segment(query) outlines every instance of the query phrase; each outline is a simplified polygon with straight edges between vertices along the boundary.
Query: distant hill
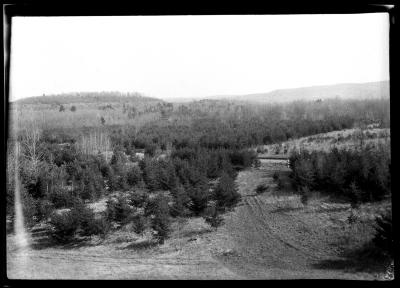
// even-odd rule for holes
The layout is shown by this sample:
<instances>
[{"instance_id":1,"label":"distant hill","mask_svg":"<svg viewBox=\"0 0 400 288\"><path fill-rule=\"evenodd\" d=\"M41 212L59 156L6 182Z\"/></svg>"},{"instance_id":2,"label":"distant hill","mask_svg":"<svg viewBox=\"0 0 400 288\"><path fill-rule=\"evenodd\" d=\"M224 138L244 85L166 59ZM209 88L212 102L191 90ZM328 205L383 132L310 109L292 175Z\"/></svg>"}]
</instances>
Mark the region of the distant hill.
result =
<instances>
[{"instance_id":1,"label":"distant hill","mask_svg":"<svg viewBox=\"0 0 400 288\"><path fill-rule=\"evenodd\" d=\"M75 93L66 93L54 95L29 97L15 101L14 104L61 104L84 103L117 103L130 103L134 102L138 103L160 102L164 102L163 100L151 97L142 96L141 94L137 93L106 92L84 92L80 93L79 92Z\"/></svg>"},{"instance_id":2,"label":"distant hill","mask_svg":"<svg viewBox=\"0 0 400 288\"><path fill-rule=\"evenodd\" d=\"M236 100L263 103L275 103L290 102L298 100L312 100L310 101L321 99L321 100L338 97L344 99L365 99L388 98L390 94L389 85L389 81L380 81L382 82L356 83L351 83L331 85L317 86L288 89L280 89L265 93L261 93L241 95L219 95L204 97L202 99L219 99ZM184 99L179 102L189 102L188 99ZM198 100L201 98L191 99L194 100ZM176 102L180 99L174 99Z\"/></svg>"}]
</instances>

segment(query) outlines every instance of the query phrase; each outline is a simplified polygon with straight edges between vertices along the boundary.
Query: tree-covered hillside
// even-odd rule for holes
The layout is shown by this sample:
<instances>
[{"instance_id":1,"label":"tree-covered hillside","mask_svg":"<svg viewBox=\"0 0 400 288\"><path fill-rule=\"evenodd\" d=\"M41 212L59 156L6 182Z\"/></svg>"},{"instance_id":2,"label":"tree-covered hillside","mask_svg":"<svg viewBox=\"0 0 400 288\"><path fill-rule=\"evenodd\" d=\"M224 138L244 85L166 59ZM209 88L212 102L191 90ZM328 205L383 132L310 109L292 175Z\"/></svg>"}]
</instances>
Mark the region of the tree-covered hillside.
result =
<instances>
[{"instance_id":1,"label":"tree-covered hillside","mask_svg":"<svg viewBox=\"0 0 400 288\"><path fill-rule=\"evenodd\" d=\"M139 93L125 93L114 91L116 92L85 92L65 93L54 95L45 95L25 98L14 102L14 103L19 104L60 104L83 103L103 103L101 102L110 103L119 103L142 102L163 102L162 100L155 98L144 96Z\"/></svg>"}]
</instances>

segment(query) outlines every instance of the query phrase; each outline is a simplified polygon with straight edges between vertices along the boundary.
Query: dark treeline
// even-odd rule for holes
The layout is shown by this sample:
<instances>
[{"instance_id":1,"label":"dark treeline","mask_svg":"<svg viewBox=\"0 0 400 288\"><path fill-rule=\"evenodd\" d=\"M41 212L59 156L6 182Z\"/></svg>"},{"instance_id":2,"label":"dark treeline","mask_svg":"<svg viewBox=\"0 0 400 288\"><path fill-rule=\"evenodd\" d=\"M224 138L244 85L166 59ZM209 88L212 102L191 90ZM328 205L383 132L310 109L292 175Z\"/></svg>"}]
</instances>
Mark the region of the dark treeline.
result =
<instances>
[{"instance_id":1,"label":"dark treeline","mask_svg":"<svg viewBox=\"0 0 400 288\"><path fill-rule=\"evenodd\" d=\"M71 129L47 129L44 133L48 140L56 143L72 142L79 138L79 134L87 134L94 129L101 129L111 135L113 145L120 145L129 150L136 148L148 148L149 151L157 149L164 150L173 146L200 146L212 149L221 148L247 148L254 145L269 144L305 136L366 125L373 123L383 128L390 127L389 99L361 100L348 100L332 99L323 101L300 101L284 104L257 105L223 101L204 100L182 105L172 106L166 103L154 105L152 112L160 114L160 118L137 127L135 125L135 116L139 112L133 112L129 110L132 115L132 125L111 125L100 119L97 127L83 127Z\"/></svg>"},{"instance_id":2,"label":"dark treeline","mask_svg":"<svg viewBox=\"0 0 400 288\"><path fill-rule=\"evenodd\" d=\"M144 126L136 135L133 145L142 147L153 145L164 147L170 143L174 146L178 147L187 146L192 147L199 145L202 147L211 149L224 148L232 148L239 149L264 144L268 144L285 141L289 139L337 130L350 128L354 125L354 120L347 117L333 117L329 119L312 121L307 119L297 120L268 121L255 117L250 118L246 120L241 120L233 118L228 121L223 121L220 119L204 117L193 121L191 125L170 125L166 126L154 123Z\"/></svg>"},{"instance_id":3,"label":"dark treeline","mask_svg":"<svg viewBox=\"0 0 400 288\"><path fill-rule=\"evenodd\" d=\"M382 126L387 127L389 124L390 107L389 102L389 98L375 99L346 99L335 98L326 100L306 101L301 100L287 103L273 104L260 104L219 100L202 100L176 106L174 110L181 117L187 116L191 119L199 117L210 116L215 116L221 119L237 118L242 119L247 119L254 116L261 117L265 120L271 120L278 121L292 119L296 120L300 119L319 120L325 119L334 116L348 116L358 122L380 122Z\"/></svg>"},{"instance_id":4,"label":"dark treeline","mask_svg":"<svg viewBox=\"0 0 400 288\"><path fill-rule=\"evenodd\" d=\"M369 145L353 150L339 150L335 148L329 152L317 151L310 152L306 151L295 152L291 155L290 162L292 173L292 177L295 185L300 193L305 193L310 190L322 191L337 196L347 198L352 204L357 205L363 202L381 200L391 195L391 164L390 147L386 145L379 145L373 148Z\"/></svg>"},{"instance_id":5,"label":"dark treeline","mask_svg":"<svg viewBox=\"0 0 400 288\"><path fill-rule=\"evenodd\" d=\"M275 105L257 106L237 104L224 102L212 110L212 103L198 101L200 104L190 104L186 106L178 106L168 122L163 119L148 123L138 129L131 127L107 127L112 134L114 145L122 145L127 149L149 147L149 150L159 148L163 150L170 146L179 147L194 147L198 145L211 149L223 148L228 149L239 149L246 148L256 145L275 143L310 135L377 123L382 127L390 127L390 121L389 104L388 100L367 100L363 101L334 99L321 102L309 102L301 101L283 105Z\"/></svg>"}]
</instances>

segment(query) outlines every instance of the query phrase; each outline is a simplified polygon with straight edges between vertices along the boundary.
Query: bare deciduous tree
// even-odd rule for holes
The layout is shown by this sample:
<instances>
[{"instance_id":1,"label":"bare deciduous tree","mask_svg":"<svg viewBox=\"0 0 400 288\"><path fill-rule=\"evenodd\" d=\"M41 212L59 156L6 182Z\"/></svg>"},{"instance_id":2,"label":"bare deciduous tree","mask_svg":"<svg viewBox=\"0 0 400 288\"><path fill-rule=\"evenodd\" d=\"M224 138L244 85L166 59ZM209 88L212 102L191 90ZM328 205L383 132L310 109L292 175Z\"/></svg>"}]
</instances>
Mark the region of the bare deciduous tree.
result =
<instances>
[{"instance_id":1,"label":"bare deciduous tree","mask_svg":"<svg viewBox=\"0 0 400 288\"><path fill-rule=\"evenodd\" d=\"M44 154L40 144L41 130L38 126L36 122L32 122L24 131L22 136L21 145L21 153L28 162L35 175L38 175L38 167L41 160Z\"/></svg>"},{"instance_id":2,"label":"bare deciduous tree","mask_svg":"<svg viewBox=\"0 0 400 288\"><path fill-rule=\"evenodd\" d=\"M108 161L107 152L111 150L111 145L109 136L107 133L100 131L93 131L88 135L82 135L80 140L78 144L78 146L82 152L82 153L95 155L99 153L105 153L106 157L107 162Z\"/></svg>"}]
</instances>

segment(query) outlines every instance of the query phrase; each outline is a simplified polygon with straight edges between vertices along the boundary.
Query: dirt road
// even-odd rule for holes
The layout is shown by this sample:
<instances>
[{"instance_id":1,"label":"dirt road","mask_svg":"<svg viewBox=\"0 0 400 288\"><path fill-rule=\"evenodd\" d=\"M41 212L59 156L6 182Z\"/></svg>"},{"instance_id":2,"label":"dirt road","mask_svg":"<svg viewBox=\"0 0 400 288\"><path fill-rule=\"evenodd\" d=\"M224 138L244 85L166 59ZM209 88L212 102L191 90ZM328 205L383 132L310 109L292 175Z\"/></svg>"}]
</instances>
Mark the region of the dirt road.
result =
<instances>
[{"instance_id":1,"label":"dirt road","mask_svg":"<svg viewBox=\"0 0 400 288\"><path fill-rule=\"evenodd\" d=\"M241 203L232 211L225 214L225 223L215 231L209 228L201 218L189 220L181 225L163 245L139 250L140 244L121 241L106 241L101 243L74 248L34 247L19 251L14 244L13 235L7 236L7 269L9 278L62 279L258 279L293 279L306 278L349 279L375 279L373 274L318 265L325 261L340 260L335 242L340 227L331 216L308 209L304 209L296 195L277 196L272 177L274 171L287 172L286 161L275 160L271 161L265 160L259 169L252 169L240 172L237 178L238 187L243 198ZM261 195L255 195L255 189L259 183L269 183L272 190Z\"/></svg>"}]
</instances>

